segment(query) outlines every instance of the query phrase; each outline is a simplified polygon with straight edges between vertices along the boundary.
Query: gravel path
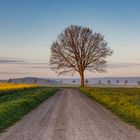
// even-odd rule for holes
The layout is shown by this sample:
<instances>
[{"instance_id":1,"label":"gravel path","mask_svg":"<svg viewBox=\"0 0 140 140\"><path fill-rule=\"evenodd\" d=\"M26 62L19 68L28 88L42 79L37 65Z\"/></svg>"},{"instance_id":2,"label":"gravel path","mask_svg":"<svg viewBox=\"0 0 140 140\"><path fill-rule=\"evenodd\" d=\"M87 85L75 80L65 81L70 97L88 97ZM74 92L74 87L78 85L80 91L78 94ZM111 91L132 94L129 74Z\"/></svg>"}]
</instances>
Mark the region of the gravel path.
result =
<instances>
[{"instance_id":1,"label":"gravel path","mask_svg":"<svg viewBox=\"0 0 140 140\"><path fill-rule=\"evenodd\" d=\"M44 102L31 112L24 117L19 121L0 135L0 140L140 140L140 131L129 125L123 122L110 112L94 101L90 99L83 94L76 90L72 89L65 89L58 92L52 97Z\"/></svg>"}]
</instances>

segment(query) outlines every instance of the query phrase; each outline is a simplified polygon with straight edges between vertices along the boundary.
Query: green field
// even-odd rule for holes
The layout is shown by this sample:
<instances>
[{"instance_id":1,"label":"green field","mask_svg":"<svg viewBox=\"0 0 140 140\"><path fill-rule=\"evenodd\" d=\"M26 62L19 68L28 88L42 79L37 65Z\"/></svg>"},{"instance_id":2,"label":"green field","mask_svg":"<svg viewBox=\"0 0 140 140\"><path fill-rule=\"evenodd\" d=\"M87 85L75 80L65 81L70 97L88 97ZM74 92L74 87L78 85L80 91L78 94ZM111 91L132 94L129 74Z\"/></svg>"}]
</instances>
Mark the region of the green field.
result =
<instances>
[{"instance_id":1,"label":"green field","mask_svg":"<svg viewBox=\"0 0 140 140\"><path fill-rule=\"evenodd\" d=\"M84 93L91 98L95 100L101 104L105 107L109 109L115 114L119 116L120 118L129 123L135 126L140 129L140 89L138 88L81 88L80 91Z\"/></svg>"},{"instance_id":2,"label":"green field","mask_svg":"<svg viewBox=\"0 0 140 140\"><path fill-rule=\"evenodd\" d=\"M54 94L58 89L54 88L42 87L35 87L37 88L32 88L19 90L14 92L10 92L0 95L0 131L1 131L6 128L10 125L14 123L16 121L20 119L23 115L27 114L30 110L34 108L40 103L46 99Z\"/></svg>"}]
</instances>

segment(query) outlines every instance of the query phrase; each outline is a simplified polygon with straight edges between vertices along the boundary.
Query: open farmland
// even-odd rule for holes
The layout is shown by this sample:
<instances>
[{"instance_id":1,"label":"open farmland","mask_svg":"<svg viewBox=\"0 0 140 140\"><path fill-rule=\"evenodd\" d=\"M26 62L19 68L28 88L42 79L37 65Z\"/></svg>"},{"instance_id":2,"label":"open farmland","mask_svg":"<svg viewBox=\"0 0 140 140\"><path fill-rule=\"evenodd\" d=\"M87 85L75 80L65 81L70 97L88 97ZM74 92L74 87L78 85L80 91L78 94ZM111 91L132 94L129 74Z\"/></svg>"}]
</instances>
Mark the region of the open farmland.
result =
<instances>
[{"instance_id":1,"label":"open farmland","mask_svg":"<svg viewBox=\"0 0 140 140\"><path fill-rule=\"evenodd\" d=\"M0 131L7 127L19 119L28 112L35 107L44 100L53 95L57 89L53 88L40 87L36 85L23 85L17 84L19 85L9 84L1 84L0 87L1 91L0 102ZM5 93L7 94L2 94Z\"/></svg>"},{"instance_id":2,"label":"open farmland","mask_svg":"<svg viewBox=\"0 0 140 140\"><path fill-rule=\"evenodd\" d=\"M117 117L109 111L96 102L87 97L76 89L68 89L66 88L59 91L53 96L41 104L8 129L0 136L0 140L140 140L140 135L139 131L135 128L123 122Z\"/></svg>"},{"instance_id":3,"label":"open farmland","mask_svg":"<svg viewBox=\"0 0 140 140\"><path fill-rule=\"evenodd\" d=\"M38 87L38 85L28 84L19 84L5 83L0 83L0 94L13 91L18 90L32 88Z\"/></svg>"},{"instance_id":4,"label":"open farmland","mask_svg":"<svg viewBox=\"0 0 140 140\"><path fill-rule=\"evenodd\" d=\"M100 103L104 106L109 109L115 114L119 116L120 118L129 123L134 125L138 128L140 129L140 89L138 88L81 88L81 91L85 93L86 95Z\"/></svg>"}]
</instances>

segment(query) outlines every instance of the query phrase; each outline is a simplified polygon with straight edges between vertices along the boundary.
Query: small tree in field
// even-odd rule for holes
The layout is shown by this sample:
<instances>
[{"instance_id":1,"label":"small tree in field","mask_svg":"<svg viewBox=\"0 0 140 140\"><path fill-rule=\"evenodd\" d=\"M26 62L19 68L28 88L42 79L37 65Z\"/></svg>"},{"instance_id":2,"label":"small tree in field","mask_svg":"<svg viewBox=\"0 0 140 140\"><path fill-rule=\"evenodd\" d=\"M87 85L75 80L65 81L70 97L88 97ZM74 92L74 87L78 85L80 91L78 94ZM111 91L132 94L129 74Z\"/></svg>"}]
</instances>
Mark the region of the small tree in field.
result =
<instances>
[{"instance_id":1,"label":"small tree in field","mask_svg":"<svg viewBox=\"0 0 140 140\"><path fill-rule=\"evenodd\" d=\"M26 79L24 77L22 80L22 83L26 83Z\"/></svg>"},{"instance_id":2,"label":"small tree in field","mask_svg":"<svg viewBox=\"0 0 140 140\"><path fill-rule=\"evenodd\" d=\"M63 80L61 78L60 83L63 84Z\"/></svg>"},{"instance_id":3,"label":"small tree in field","mask_svg":"<svg viewBox=\"0 0 140 140\"><path fill-rule=\"evenodd\" d=\"M75 78L73 81L72 79L72 83L76 83L76 82Z\"/></svg>"},{"instance_id":4,"label":"small tree in field","mask_svg":"<svg viewBox=\"0 0 140 140\"><path fill-rule=\"evenodd\" d=\"M12 79L10 78L8 81L8 83L12 83Z\"/></svg>"},{"instance_id":5,"label":"small tree in field","mask_svg":"<svg viewBox=\"0 0 140 140\"><path fill-rule=\"evenodd\" d=\"M108 85L111 85L111 80L109 80L107 81Z\"/></svg>"},{"instance_id":6,"label":"small tree in field","mask_svg":"<svg viewBox=\"0 0 140 140\"><path fill-rule=\"evenodd\" d=\"M140 86L140 81L137 81L137 85Z\"/></svg>"},{"instance_id":7,"label":"small tree in field","mask_svg":"<svg viewBox=\"0 0 140 140\"><path fill-rule=\"evenodd\" d=\"M101 79L100 81L99 79L98 84L101 85L102 83Z\"/></svg>"},{"instance_id":8,"label":"small tree in field","mask_svg":"<svg viewBox=\"0 0 140 140\"><path fill-rule=\"evenodd\" d=\"M84 74L85 70L101 72L104 72L105 70L104 68L107 61L105 60L107 56L109 56L113 53L107 45L107 43L104 39L104 36L103 36L99 33L94 32L90 29L86 27L77 26L71 25L71 26L65 29L58 37L56 41L52 43L51 48L51 53L50 64L52 65L52 69L56 71L57 74L63 74L68 73L75 74L75 72L78 72L80 76L81 82L81 86L84 86L84 82L85 82L84 78Z\"/></svg>"},{"instance_id":9,"label":"small tree in field","mask_svg":"<svg viewBox=\"0 0 140 140\"><path fill-rule=\"evenodd\" d=\"M37 78L34 78L33 83L36 84L37 84L38 80Z\"/></svg>"},{"instance_id":10,"label":"small tree in field","mask_svg":"<svg viewBox=\"0 0 140 140\"><path fill-rule=\"evenodd\" d=\"M120 81L118 80L116 80L116 82L118 85Z\"/></svg>"},{"instance_id":11,"label":"small tree in field","mask_svg":"<svg viewBox=\"0 0 140 140\"><path fill-rule=\"evenodd\" d=\"M89 82L89 80L87 79L85 80L86 86L87 86Z\"/></svg>"},{"instance_id":12,"label":"small tree in field","mask_svg":"<svg viewBox=\"0 0 140 140\"><path fill-rule=\"evenodd\" d=\"M127 85L128 84L128 80L125 80L124 83L124 85Z\"/></svg>"}]
</instances>

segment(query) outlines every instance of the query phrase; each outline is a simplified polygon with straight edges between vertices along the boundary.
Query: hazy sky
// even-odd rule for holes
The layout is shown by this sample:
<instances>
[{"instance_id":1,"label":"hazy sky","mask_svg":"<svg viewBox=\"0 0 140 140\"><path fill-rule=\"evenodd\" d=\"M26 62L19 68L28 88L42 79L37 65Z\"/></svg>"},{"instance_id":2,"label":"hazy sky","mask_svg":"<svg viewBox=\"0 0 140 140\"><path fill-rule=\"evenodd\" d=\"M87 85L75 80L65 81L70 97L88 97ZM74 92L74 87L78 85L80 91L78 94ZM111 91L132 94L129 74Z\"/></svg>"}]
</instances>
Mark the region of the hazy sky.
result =
<instances>
[{"instance_id":1,"label":"hazy sky","mask_svg":"<svg viewBox=\"0 0 140 140\"><path fill-rule=\"evenodd\" d=\"M95 73L89 73L85 74L89 77L118 76L140 76L140 0L0 0L0 79L12 77L34 76L41 77L56 77L55 73L49 69L50 45L56 39L58 34L62 32L64 28L72 24L86 26L94 30L93 31L102 33L105 37L109 44L110 48L114 50L114 54L108 59L109 65L107 69L108 73L101 74Z\"/></svg>"}]
</instances>

